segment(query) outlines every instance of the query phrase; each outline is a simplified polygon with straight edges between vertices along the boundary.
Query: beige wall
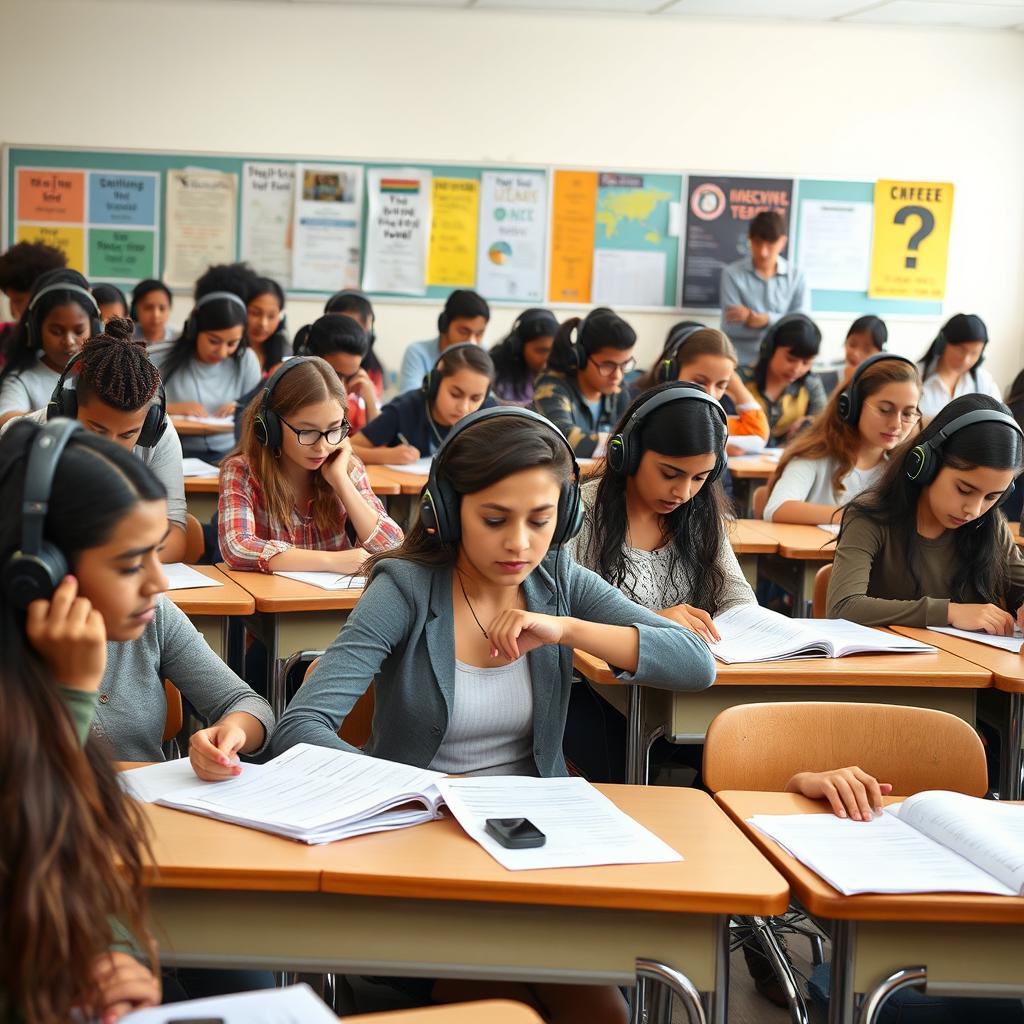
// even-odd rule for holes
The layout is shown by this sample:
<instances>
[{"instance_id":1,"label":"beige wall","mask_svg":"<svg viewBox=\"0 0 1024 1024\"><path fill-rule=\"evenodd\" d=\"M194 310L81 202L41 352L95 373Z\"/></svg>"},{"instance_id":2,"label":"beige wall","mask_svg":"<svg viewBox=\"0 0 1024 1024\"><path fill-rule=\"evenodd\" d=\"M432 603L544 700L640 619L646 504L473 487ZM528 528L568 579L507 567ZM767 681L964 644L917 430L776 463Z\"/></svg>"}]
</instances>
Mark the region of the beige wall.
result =
<instances>
[{"instance_id":1,"label":"beige wall","mask_svg":"<svg viewBox=\"0 0 1024 1024\"><path fill-rule=\"evenodd\" d=\"M946 308L983 314L994 340L989 365L1005 386L1024 362L1024 187L1024 34L841 25L465 11L224 0L0 0L0 141L57 145L224 151L241 153L594 165L621 169L714 170L865 179L886 176L954 181L957 189ZM395 369L406 341L431 335L436 309L418 304L381 303L377 312L382 355ZM938 325L932 319L892 319L893 349L919 353ZM672 315L635 314L644 359L654 356ZM829 348L839 348L849 317L821 317ZM296 302L289 313L294 328L317 314L318 305ZM488 340L496 340L515 312L497 309Z\"/></svg>"}]
</instances>

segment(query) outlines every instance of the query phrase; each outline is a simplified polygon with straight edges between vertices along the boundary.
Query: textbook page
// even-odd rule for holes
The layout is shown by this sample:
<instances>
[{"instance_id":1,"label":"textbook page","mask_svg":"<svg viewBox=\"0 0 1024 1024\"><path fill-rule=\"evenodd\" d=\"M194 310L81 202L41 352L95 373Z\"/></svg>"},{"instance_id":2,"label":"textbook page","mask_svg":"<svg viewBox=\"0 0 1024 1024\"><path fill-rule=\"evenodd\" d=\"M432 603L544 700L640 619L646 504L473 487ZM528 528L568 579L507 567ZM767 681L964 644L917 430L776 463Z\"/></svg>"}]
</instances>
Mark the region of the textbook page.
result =
<instances>
[{"instance_id":1,"label":"textbook page","mask_svg":"<svg viewBox=\"0 0 1024 1024\"><path fill-rule=\"evenodd\" d=\"M306 571L277 571L273 574L281 576L325 590L332 591L337 591L353 589L364 589L366 582L366 577L360 576L339 574L330 572Z\"/></svg>"},{"instance_id":2,"label":"textbook page","mask_svg":"<svg viewBox=\"0 0 1024 1024\"><path fill-rule=\"evenodd\" d=\"M505 868L513 870L680 861L682 856L629 816L582 778L487 777L439 779L437 790L462 828ZM502 846L485 831L486 818L526 817L547 837L543 847L513 851Z\"/></svg>"},{"instance_id":3,"label":"textbook page","mask_svg":"<svg viewBox=\"0 0 1024 1024\"><path fill-rule=\"evenodd\" d=\"M183 476L187 478L214 478L219 476L219 468L195 457L183 457L182 462Z\"/></svg>"},{"instance_id":4,"label":"textbook page","mask_svg":"<svg viewBox=\"0 0 1024 1024\"><path fill-rule=\"evenodd\" d=\"M412 475L429 475L433 459L432 456L425 456L411 463L403 464L385 464L382 468Z\"/></svg>"},{"instance_id":5,"label":"textbook page","mask_svg":"<svg viewBox=\"0 0 1024 1024\"><path fill-rule=\"evenodd\" d=\"M756 605L737 605L718 616L713 621L722 639L709 645L711 653L719 660L728 663L779 660L809 650L808 656L824 656L824 650L820 646L815 648L813 636L808 634L801 620L792 619Z\"/></svg>"},{"instance_id":6,"label":"textbook page","mask_svg":"<svg viewBox=\"0 0 1024 1024\"><path fill-rule=\"evenodd\" d=\"M796 621L803 623L819 639L825 640L833 652L834 658L856 653L935 653L936 647L898 634L869 627L843 619L801 619Z\"/></svg>"},{"instance_id":7,"label":"textbook page","mask_svg":"<svg viewBox=\"0 0 1024 1024\"><path fill-rule=\"evenodd\" d=\"M830 813L783 815L756 815L747 821L773 840L843 894L951 892L1016 895L1015 891L952 850L936 842L891 813L884 813L867 822L842 819Z\"/></svg>"},{"instance_id":8,"label":"textbook page","mask_svg":"<svg viewBox=\"0 0 1024 1024\"><path fill-rule=\"evenodd\" d=\"M983 799L949 791L926 791L914 795L899 805L889 808L889 812L920 832L964 857L1012 889L1015 894L1024 894L1024 806Z\"/></svg>"},{"instance_id":9,"label":"textbook page","mask_svg":"<svg viewBox=\"0 0 1024 1024\"><path fill-rule=\"evenodd\" d=\"M1014 633L1011 637L988 634L981 631L971 631L950 627L928 627L930 630L961 638L1019 654L1024 643L1024 635L1019 626L1015 625Z\"/></svg>"},{"instance_id":10,"label":"textbook page","mask_svg":"<svg viewBox=\"0 0 1024 1024\"><path fill-rule=\"evenodd\" d=\"M166 563L161 567L168 580L167 590L192 589L224 586L223 582L212 579L185 563Z\"/></svg>"},{"instance_id":11,"label":"textbook page","mask_svg":"<svg viewBox=\"0 0 1024 1024\"><path fill-rule=\"evenodd\" d=\"M216 1022L220 1024L338 1024L338 1018L313 992L308 985L302 984L283 988L192 1000L137 1011L121 1017L121 1024L168 1024L173 1021Z\"/></svg>"}]
</instances>

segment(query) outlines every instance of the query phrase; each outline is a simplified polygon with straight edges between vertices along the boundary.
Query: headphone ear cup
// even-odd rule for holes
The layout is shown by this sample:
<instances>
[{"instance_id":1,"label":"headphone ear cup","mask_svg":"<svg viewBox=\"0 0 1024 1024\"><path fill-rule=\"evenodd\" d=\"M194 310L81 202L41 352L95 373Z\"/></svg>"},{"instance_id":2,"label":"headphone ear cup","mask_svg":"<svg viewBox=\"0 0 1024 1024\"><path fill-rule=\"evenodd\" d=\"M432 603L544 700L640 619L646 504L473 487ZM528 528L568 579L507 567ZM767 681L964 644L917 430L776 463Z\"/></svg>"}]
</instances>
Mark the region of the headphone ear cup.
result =
<instances>
[{"instance_id":1,"label":"headphone ear cup","mask_svg":"<svg viewBox=\"0 0 1024 1024\"><path fill-rule=\"evenodd\" d=\"M676 380L678 376L678 367L674 358L662 360L657 369L656 378L658 383L667 383Z\"/></svg>"},{"instance_id":2,"label":"headphone ear cup","mask_svg":"<svg viewBox=\"0 0 1024 1024\"><path fill-rule=\"evenodd\" d=\"M281 429L276 413L270 410L264 410L257 415L254 421L254 434L257 440L263 447L274 448L280 447L282 440Z\"/></svg>"},{"instance_id":3,"label":"headphone ear cup","mask_svg":"<svg viewBox=\"0 0 1024 1024\"><path fill-rule=\"evenodd\" d=\"M583 526L584 518L584 511L578 482L573 480L565 483L561 487L558 501L556 529L552 537L551 546L556 547L569 541L578 535Z\"/></svg>"},{"instance_id":4,"label":"headphone ear cup","mask_svg":"<svg viewBox=\"0 0 1024 1024\"><path fill-rule=\"evenodd\" d=\"M158 405L151 405L147 411L146 417L135 445L145 448L154 448L166 431L167 423L162 407Z\"/></svg>"},{"instance_id":5,"label":"headphone ear cup","mask_svg":"<svg viewBox=\"0 0 1024 1024\"><path fill-rule=\"evenodd\" d=\"M103 333L105 329L105 325L101 317L98 316L91 318L92 337Z\"/></svg>"},{"instance_id":6,"label":"headphone ear cup","mask_svg":"<svg viewBox=\"0 0 1024 1024\"><path fill-rule=\"evenodd\" d=\"M609 439L606 457L608 467L613 471L620 474L625 474L625 464L626 454L624 440L622 434L616 434Z\"/></svg>"},{"instance_id":7,"label":"headphone ear cup","mask_svg":"<svg viewBox=\"0 0 1024 1024\"><path fill-rule=\"evenodd\" d=\"M68 565L61 551L52 544L44 541L37 556L29 556L16 552L8 561L3 573L4 590L10 603L17 608L24 610L34 600L49 600L60 583L68 573Z\"/></svg>"},{"instance_id":8,"label":"headphone ear cup","mask_svg":"<svg viewBox=\"0 0 1024 1024\"><path fill-rule=\"evenodd\" d=\"M723 453L716 454L716 464L706 478L705 482L709 484L713 483L721 477L727 467L727 460Z\"/></svg>"},{"instance_id":9,"label":"headphone ear cup","mask_svg":"<svg viewBox=\"0 0 1024 1024\"><path fill-rule=\"evenodd\" d=\"M855 422L853 414L854 410L854 403L852 399L851 389L841 393L837 402L837 410L840 420L846 423L850 423Z\"/></svg>"},{"instance_id":10,"label":"headphone ear cup","mask_svg":"<svg viewBox=\"0 0 1024 1024\"><path fill-rule=\"evenodd\" d=\"M447 545L457 544L461 535L458 496L447 482L432 475L421 492L420 503L420 514L424 527L441 543Z\"/></svg>"},{"instance_id":11,"label":"headphone ear cup","mask_svg":"<svg viewBox=\"0 0 1024 1024\"><path fill-rule=\"evenodd\" d=\"M905 473L908 478L921 486L925 486L931 482L935 475L932 456L929 448L925 445L917 445L908 453Z\"/></svg>"}]
</instances>

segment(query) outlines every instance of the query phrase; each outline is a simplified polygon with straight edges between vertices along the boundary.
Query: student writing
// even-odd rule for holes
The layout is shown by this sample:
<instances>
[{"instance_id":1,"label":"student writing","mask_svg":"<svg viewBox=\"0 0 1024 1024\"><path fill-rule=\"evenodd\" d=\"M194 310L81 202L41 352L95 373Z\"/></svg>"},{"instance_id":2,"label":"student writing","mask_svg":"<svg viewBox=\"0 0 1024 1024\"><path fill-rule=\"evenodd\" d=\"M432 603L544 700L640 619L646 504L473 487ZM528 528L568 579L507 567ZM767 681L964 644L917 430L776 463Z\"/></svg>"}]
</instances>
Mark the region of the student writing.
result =
<instances>
[{"instance_id":1,"label":"student writing","mask_svg":"<svg viewBox=\"0 0 1024 1024\"><path fill-rule=\"evenodd\" d=\"M889 454L908 436L920 419L918 404L922 390L915 363L904 357L882 352L860 363L847 386L835 393L814 423L787 446L769 489L763 515L765 520L790 523L823 524L836 520L845 504L879 481Z\"/></svg>"},{"instance_id":2,"label":"student writing","mask_svg":"<svg viewBox=\"0 0 1024 1024\"><path fill-rule=\"evenodd\" d=\"M316 570L355 574L367 555L392 549L402 540L402 531L388 515L371 488L362 462L353 454L345 414L345 393L332 367L317 357L293 357L279 368L246 410L239 452L226 460L221 469L218 523L220 547L226 562L233 568L272 572L276 570Z\"/></svg>"}]
</instances>

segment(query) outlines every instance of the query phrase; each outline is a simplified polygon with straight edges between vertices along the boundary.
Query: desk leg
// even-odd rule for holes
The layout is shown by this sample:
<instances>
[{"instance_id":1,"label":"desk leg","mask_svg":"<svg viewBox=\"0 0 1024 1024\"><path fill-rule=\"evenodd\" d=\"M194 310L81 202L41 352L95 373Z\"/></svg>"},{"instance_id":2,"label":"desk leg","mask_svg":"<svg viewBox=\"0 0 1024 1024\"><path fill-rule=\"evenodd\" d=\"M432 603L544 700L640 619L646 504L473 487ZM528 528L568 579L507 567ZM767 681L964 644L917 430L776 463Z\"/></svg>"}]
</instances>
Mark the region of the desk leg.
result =
<instances>
[{"instance_id":1,"label":"desk leg","mask_svg":"<svg viewBox=\"0 0 1024 1024\"><path fill-rule=\"evenodd\" d=\"M728 1016L728 998L730 959L730 915L721 915L716 919L717 945L715 971L715 986L712 991L705 993L704 1002L706 1015L710 1024L727 1024Z\"/></svg>"},{"instance_id":2,"label":"desk leg","mask_svg":"<svg viewBox=\"0 0 1024 1024\"><path fill-rule=\"evenodd\" d=\"M1008 695L1009 701L1006 750L1003 757L1001 790L1000 795L1003 800L1021 801L1024 790L1024 693L1010 691Z\"/></svg>"},{"instance_id":3,"label":"desk leg","mask_svg":"<svg viewBox=\"0 0 1024 1024\"><path fill-rule=\"evenodd\" d=\"M866 994L858 1015L858 1024L876 1024L881 1009L890 996L904 988L913 987L923 988L927 979L927 969L923 967L900 969L880 983L876 988Z\"/></svg>"},{"instance_id":4,"label":"desk leg","mask_svg":"<svg viewBox=\"0 0 1024 1024\"><path fill-rule=\"evenodd\" d=\"M808 560L801 563L800 580L800 592L798 596L799 605L794 610L794 617L809 617L812 613L815 576L822 563Z\"/></svg>"},{"instance_id":5,"label":"desk leg","mask_svg":"<svg viewBox=\"0 0 1024 1024\"><path fill-rule=\"evenodd\" d=\"M645 694L644 687L640 685L630 685L626 745L626 783L634 785L646 785L648 781L648 754L644 736L645 726Z\"/></svg>"},{"instance_id":6,"label":"desk leg","mask_svg":"<svg viewBox=\"0 0 1024 1024\"><path fill-rule=\"evenodd\" d=\"M856 935L854 922L836 920L833 924L832 941L832 957L828 1024L853 1024L855 1004L854 982L854 958Z\"/></svg>"},{"instance_id":7,"label":"desk leg","mask_svg":"<svg viewBox=\"0 0 1024 1024\"><path fill-rule=\"evenodd\" d=\"M269 687L270 703L277 721L279 721L285 710L286 700L286 680L284 664L281 662L279 650L279 615L272 614L269 634L268 651Z\"/></svg>"},{"instance_id":8,"label":"desk leg","mask_svg":"<svg viewBox=\"0 0 1024 1024\"><path fill-rule=\"evenodd\" d=\"M673 968L661 963L638 958L636 967L638 978L655 982L654 990L648 1020L653 1024L672 1024L671 1004L673 995L680 1001L687 1013L687 1018L690 1024L708 1024L699 991L685 975Z\"/></svg>"}]
</instances>

